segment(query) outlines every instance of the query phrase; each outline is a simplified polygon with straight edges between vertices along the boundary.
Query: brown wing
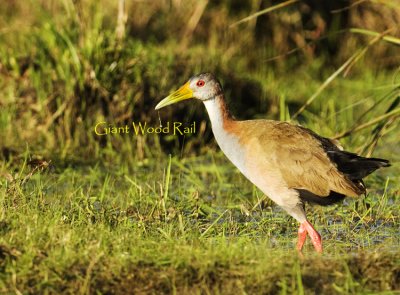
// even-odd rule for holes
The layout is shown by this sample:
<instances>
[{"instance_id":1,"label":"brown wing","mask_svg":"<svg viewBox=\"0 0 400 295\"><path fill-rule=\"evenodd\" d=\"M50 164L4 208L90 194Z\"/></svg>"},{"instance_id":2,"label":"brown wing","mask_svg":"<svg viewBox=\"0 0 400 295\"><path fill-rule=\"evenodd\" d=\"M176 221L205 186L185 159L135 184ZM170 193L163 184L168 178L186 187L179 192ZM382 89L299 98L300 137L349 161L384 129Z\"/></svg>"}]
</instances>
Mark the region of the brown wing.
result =
<instances>
[{"instance_id":1,"label":"brown wing","mask_svg":"<svg viewBox=\"0 0 400 295\"><path fill-rule=\"evenodd\" d=\"M275 163L275 168L279 169L285 181L290 188L301 189L306 190L321 197L328 196L332 191L349 196L357 196L363 192L349 179L339 171L335 165L330 159L326 153L325 149L328 144L330 149L340 149L328 139L321 137L306 128L283 122L273 124L271 131L266 137L261 139L265 145L275 145L269 149L274 153L272 158Z\"/></svg>"}]
</instances>

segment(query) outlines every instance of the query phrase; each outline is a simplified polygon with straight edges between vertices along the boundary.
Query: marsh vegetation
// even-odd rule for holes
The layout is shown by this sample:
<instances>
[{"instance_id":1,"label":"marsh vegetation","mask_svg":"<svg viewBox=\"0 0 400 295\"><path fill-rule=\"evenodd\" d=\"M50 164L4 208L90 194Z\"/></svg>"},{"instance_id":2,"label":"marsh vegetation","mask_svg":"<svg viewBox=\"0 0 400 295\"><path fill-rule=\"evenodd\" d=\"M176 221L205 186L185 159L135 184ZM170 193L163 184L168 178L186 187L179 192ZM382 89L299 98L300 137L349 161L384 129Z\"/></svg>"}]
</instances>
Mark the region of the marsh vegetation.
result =
<instances>
[{"instance_id":1,"label":"marsh vegetation","mask_svg":"<svg viewBox=\"0 0 400 295\"><path fill-rule=\"evenodd\" d=\"M393 294L400 289L400 179L399 175L400 55L400 2L395 1L288 1L279 6L280 1L126 1L124 10L117 6L125 1L18 1L6 0L0 5L0 292L23 294L69 293L76 294L239 294L359 294L372 293ZM337 138L347 150L392 160L392 166L366 178L368 195L333 206L308 208L310 220L325 238L325 253L317 256L309 244L302 259L294 248L298 225L244 178L219 150L213 139L206 112L200 102L183 103L159 112L153 110L156 103L194 74L210 70L221 80L232 112L240 119L265 118L297 122L324 136ZM186 134L114 133L100 136L93 130L100 121L115 126L132 126L132 122L147 122L148 126L157 127L161 124L180 122L187 127L196 121L196 132Z\"/></svg>"}]
</instances>

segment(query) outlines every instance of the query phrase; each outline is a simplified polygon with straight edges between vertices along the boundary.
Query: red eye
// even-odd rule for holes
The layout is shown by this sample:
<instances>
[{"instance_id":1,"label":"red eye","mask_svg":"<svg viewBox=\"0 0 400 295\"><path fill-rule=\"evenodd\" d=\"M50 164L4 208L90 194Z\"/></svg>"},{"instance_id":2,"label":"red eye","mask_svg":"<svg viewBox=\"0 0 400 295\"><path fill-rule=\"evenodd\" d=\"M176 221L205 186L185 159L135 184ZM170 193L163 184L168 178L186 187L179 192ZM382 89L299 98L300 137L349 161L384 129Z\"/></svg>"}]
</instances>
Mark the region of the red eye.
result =
<instances>
[{"instance_id":1,"label":"red eye","mask_svg":"<svg viewBox=\"0 0 400 295\"><path fill-rule=\"evenodd\" d=\"M203 87L205 84L206 83L202 80L198 80L200 81L197 81L196 85L199 87Z\"/></svg>"}]
</instances>

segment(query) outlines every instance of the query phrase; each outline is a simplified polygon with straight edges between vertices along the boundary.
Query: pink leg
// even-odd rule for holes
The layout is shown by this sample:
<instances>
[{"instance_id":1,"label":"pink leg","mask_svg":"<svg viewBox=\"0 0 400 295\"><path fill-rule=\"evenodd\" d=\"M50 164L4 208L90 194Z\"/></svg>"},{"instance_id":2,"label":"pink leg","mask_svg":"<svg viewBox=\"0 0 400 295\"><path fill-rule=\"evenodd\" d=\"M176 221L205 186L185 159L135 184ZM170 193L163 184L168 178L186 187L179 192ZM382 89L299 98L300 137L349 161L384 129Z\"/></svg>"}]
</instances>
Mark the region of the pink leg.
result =
<instances>
[{"instance_id":1,"label":"pink leg","mask_svg":"<svg viewBox=\"0 0 400 295\"><path fill-rule=\"evenodd\" d=\"M307 236L307 231L304 225L304 223L302 223L299 228L298 233L298 238L297 249L300 253L301 252Z\"/></svg>"},{"instance_id":2,"label":"pink leg","mask_svg":"<svg viewBox=\"0 0 400 295\"><path fill-rule=\"evenodd\" d=\"M318 232L317 232L309 221L305 221L300 225L299 230L299 234L297 248L298 251L301 252L303 246L306 238L307 232L310 237L313 245L315 249L318 253L322 253L322 243L321 238Z\"/></svg>"}]
</instances>

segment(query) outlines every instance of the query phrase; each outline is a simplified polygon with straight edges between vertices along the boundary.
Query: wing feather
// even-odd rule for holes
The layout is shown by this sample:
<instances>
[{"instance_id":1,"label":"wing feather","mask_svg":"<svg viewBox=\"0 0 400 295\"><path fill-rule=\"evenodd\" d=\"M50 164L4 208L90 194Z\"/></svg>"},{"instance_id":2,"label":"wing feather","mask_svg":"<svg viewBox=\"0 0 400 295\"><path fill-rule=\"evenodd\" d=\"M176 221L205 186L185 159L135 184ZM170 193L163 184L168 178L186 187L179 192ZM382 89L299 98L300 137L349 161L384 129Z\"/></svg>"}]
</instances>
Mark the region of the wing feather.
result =
<instances>
[{"instance_id":1,"label":"wing feather","mask_svg":"<svg viewBox=\"0 0 400 295\"><path fill-rule=\"evenodd\" d=\"M354 183L338 170L336 166L330 159L326 151L327 146L332 150L341 150L338 146L329 139L321 137L310 130L302 127L283 122L278 122L268 121L271 126L265 126L271 130L267 135L260 137L260 144L266 148L269 154L274 153L270 158L274 161L273 165L280 170L282 176L287 184L290 188L300 189L309 191L314 194L323 197L327 197L332 191L349 196L357 196L363 192Z\"/></svg>"}]
</instances>

